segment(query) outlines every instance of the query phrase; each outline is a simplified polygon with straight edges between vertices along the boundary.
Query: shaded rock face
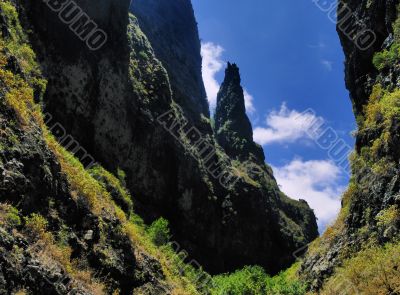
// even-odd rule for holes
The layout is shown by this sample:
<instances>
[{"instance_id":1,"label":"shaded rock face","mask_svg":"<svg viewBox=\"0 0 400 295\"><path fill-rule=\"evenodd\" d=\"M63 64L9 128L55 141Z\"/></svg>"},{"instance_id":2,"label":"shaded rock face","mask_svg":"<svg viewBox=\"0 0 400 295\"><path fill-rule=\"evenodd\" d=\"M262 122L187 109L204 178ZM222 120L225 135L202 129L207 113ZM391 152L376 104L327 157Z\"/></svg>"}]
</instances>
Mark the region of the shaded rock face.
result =
<instances>
[{"instance_id":1,"label":"shaded rock face","mask_svg":"<svg viewBox=\"0 0 400 295\"><path fill-rule=\"evenodd\" d=\"M115 217L105 214L97 215L89 207L85 198L72 190L56 156L46 142L40 124L31 118L26 124L21 123L21 115L7 104L5 98L10 91L2 73L0 84L0 198L0 294L11 294L23 289L34 294L65 294L69 293L94 294L74 280L61 264L45 251L45 246L37 244L37 241L29 237L29 233L22 234L21 224L6 228L3 222L7 215L2 211L5 204L14 206L19 209L19 214L26 217L33 213L42 215L48 221L48 231L55 236L63 232L66 244L71 248L72 256L87 266L91 272L95 273L112 288L117 288L127 294L150 283L156 288L164 280L160 264L149 257L146 263L136 261L136 256L147 256L139 250L135 252L129 239L117 229L122 225ZM31 78L18 63L15 67L7 68L11 76L27 83L16 87L28 87ZM117 267L108 265L100 248L107 248L108 253L119 263ZM4 11L0 10L0 23L4 26ZM101 242L104 234L108 239L106 243ZM8 60L16 60L10 53ZM2 42L7 36L1 35Z\"/></svg>"},{"instance_id":2,"label":"shaded rock face","mask_svg":"<svg viewBox=\"0 0 400 295\"><path fill-rule=\"evenodd\" d=\"M393 33L392 25L396 18L396 8L399 0L373 1L341 0L338 7L339 14L337 29L345 55L345 74L346 86L350 92L350 96L354 106L355 116L363 112L363 107L367 103L373 86L379 73L372 63L373 55L377 52L382 50L388 37ZM367 50L363 47L359 48L352 38L366 30L366 29L374 32L376 40L366 43Z\"/></svg>"},{"instance_id":3,"label":"shaded rock face","mask_svg":"<svg viewBox=\"0 0 400 295\"><path fill-rule=\"evenodd\" d=\"M135 202L135 208L149 223L162 215L170 221L174 238L181 246L208 271L214 273L230 271L245 265L258 264L266 267L267 271L274 273L293 263L292 252L315 238L318 233L314 214L305 201L298 202L289 199L280 192L271 170L262 160L262 155L256 155L257 161L231 161L238 159L247 159L250 153L243 148L243 156L238 153L233 160L221 149L214 139L209 118L200 115L207 114L203 88L201 80L198 35L194 25L193 12L189 1L171 1L171 11L167 9L165 22L170 31L164 35L171 48L167 56L159 56L141 29L138 20L132 15L128 17L128 1L104 1L104 7L110 7L110 14L102 14L89 6L88 1L75 1L103 26L112 39L96 52L90 50L73 34L66 29L59 31L63 24L54 15L46 14L54 24L50 25L44 21L40 12L48 8L41 2L24 2L27 13L25 28L32 30L31 40L39 57L44 74L49 82L43 100L45 108L88 153L109 170L115 172L120 168L126 172L126 182ZM149 5L141 3L146 9L155 8L149 14L162 14L157 7L163 7L164 1L149 1ZM155 47L161 52L166 41L152 34L150 26L149 31ZM176 35L172 34L176 26L187 21L190 29ZM201 140L192 136L193 126L199 131ZM232 126L232 131L241 134L240 125ZM181 58L188 61L188 66L177 65ZM181 84L180 77L187 77L190 81ZM251 128L246 130L246 139L250 140ZM82 44L70 51L69 44ZM115 24L108 22L120 15ZM55 135L61 141L64 133ZM167 71L160 59L166 61ZM187 73L193 65L193 74ZM162 23L155 22L160 29ZM170 24L176 18L177 24ZM181 40L183 48L176 40Z\"/></svg>"},{"instance_id":4,"label":"shaded rock face","mask_svg":"<svg viewBox=\"0 0 400 295\"><path fill-rule=\"evenodd\" d=\"M51 0L47 1L23 1L30 11L31 15L41 15L41 18L34 18L36 32L44 34L47 39L43 40L48 47L53 46L57 48L58 54L65 58L72 59L81 57L82 51L87 53L86 59L95 59L108 50L112 49L115 54L121 55L126 47L126 38L119 33L126 30L128 22L128 16L126 12L130 4L130 0L118 0L116 1L102 0L97 1L95 6L89 1L79 1L77 6L67 6L68 0ZM92 53L87 46L85 41L90 34L92 25L85 27L91 21L98 27L96 28L105 32L107 41L97 54L90 54ZM79 16L75 21L73 17L77 11L82 11L86 16ZM65 16L61 22L60 18L61 12L66 6ZM82 41L73 30L80 33L81 38L86 39Z\"/></svg>"},{"instance_id":5,"label":"shaded rock face","mask_svg":"<svg viewBox=\"0 0 400 295\"><path fill-rule=\"evenodd\" d=\"M229 63L225 72L225 77L217 97L217 105L215 115L215 129L217 141L230 157L246 160L252 157L259 163L264 163L265 159L264 154L261 147L254 143L253 138L253 131L250 121L247 116L245 107L244 92L241 83L239 69L236 64Z\"/></svg>"},{"instance_id":6,"label":"shaded rock face","mask_svg":"<svg viewBox=\"0 0 400 295\"><path fill-rule=\"evenodd\" d=\"M196 22L191 2L186 0L169 0L165 1L155 0L137 0L132 2L131 11L138 19L140 26L149 39L155 51L157 57L163 64L169 75L175 100L188 112L188 116L198 120L200 113L209 118L209 108L201 73L202 61L200 54L200 41Z\"/></svg>"},{"instance_id":7,"label":"shaded rock face","mask_svg":"<svg viewBox=\"0 0 400 295\"><path fill-rule=\"evenodd\" d=\"M334 273L335 268L341 265L344 258L354 255L361 249L362 245L372 240L376 243L382 245L393 240L394 237L400 233L398 221L394 220L384 226L378 223L378 216L400 204L399 194L400 190L399 179L400 168L399 164L400 156L398 150L400 132L398 117L389 118L383 113L373 116L370 110L374 103L378 103L388 93L393 93L400 88L399 67L397 61L382 69L378 69L373 63L374 55L383 50L389 50L394 41L394 24L398 17L397 8L400 1L363 1L341 0L339 4L339 11L351 11L351 14L339 13L337 30L345 53L345 73L346 85L350 93L358 126L355 151L352 157L352 178L350 187L343 202L344 208L330 238L322 239L323 248L316 251L312 251L307 255L302 267L302 273L305 279L309 282L311 289L317 290L321 288L324 281ZM373 32L376 38L368 48L360 48L350 39L348 33L352 29L354 37L366 30ZM385 89L384 93L377 89L381 89Z\"/></svg>"},{"instance_id":8,"label":"shaded rock face","mask_svg":"<svg viewBox=\"0 0 400 295\"><path fill-rule=\"evenodd\" d=\"M378 147L376 156L367 167L359 167L353 163L352 172L356 181L363 190L355 194L350 207L351 213L347 221L350 232L354 232L372 222L365 216L369 213L373 216L395 204L399 204L399 178L400 168L399 164L400 156L398 149L400 131L398 118L392 118L389 123L380 122L381 118L375 120L383 126L376 128L368 125L367 120L368 115L367 108L373 99L374 87L379 86L387 91L392 92L400 88L400 69L397 62L382 70L377 69L373 64L373 56L378 52L389 49L394 42L393 29L395 21L399 18L398 11L399 0L392 0L386 1L370 1L369 6L363 6L353 1L341 1L354 11L355 16L374 32L376 39L372 47L365 51L359 48L350 46L348 40L339 28L339 35L341 39L346 57L346 84L350 92L350 96L355 106L355 115L359 117L357 121L359 129L356 135L356 153L361 158L364 149L371 149L373 144L386 132L387 141L384 147ZM371 166L385 160L385 170L388 172L383 174L374 172ZM381 242L388 241L382 231L378 235Z\"/></svg>"}]
</instances>

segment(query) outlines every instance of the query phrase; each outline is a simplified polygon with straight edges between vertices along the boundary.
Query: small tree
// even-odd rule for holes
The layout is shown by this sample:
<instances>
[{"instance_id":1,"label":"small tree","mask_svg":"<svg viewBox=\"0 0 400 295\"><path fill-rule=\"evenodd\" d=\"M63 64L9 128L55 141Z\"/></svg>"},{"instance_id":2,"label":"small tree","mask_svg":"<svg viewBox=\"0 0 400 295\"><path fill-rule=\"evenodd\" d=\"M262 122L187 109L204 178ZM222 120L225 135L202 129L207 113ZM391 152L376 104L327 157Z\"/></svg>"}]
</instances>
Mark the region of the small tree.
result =
<instances>
[{"instance_id":1,"label":"small tree","mask_svg":"<svg viewBox=\"0 0 400 295\"><path fill-rule=\"evenodd\" d=\"M164 245L168 243L171 237L170 233L169 224L168 220L165 219L161 217L155 221L150 225L148 229L148 233L152 241L156 246L160 246Z\"/></svg>"}]
</instances>

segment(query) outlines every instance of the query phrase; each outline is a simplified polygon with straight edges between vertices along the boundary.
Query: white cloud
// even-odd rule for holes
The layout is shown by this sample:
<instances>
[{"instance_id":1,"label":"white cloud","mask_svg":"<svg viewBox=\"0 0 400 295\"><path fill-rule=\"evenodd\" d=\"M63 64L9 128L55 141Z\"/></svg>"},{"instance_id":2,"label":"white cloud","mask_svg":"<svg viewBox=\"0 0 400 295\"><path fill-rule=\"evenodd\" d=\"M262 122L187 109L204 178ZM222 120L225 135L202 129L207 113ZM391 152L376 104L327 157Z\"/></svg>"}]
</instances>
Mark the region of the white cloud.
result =
<instances>
[{"instance_id":1,"label":"white cloud","mask_svg":"<svg viewBox=\"0 0 400 295\"><path fill-rule=\"evenodd\" d=\"M345 188L339 184L342 174L341 169L331 161L325 160L302 161L301 159L295 159L287 165L280 167L273 167L274 174L282 191L290 197L296 199L302 199L306 200L315 213L318 219L318 224L321 231L329 224L333 222L339 212L341 205L341 196Z\"/></svg>"},{"instance_id":2,"label":"white cloud","mask_svg":"<svg viewBox=\"0 0 400 295\"><path fill-rule=\"evenodd\" d=\"M329 71L332 71L333 69L333 62L328 60L321 60L321 64Z\"/></svg>"},{"instance_id":3,"label":"white cloud","mask_svg":"<svg viewBox=\"0 0 400 295\"><path fill-rule=\"evenodd\" d=\"M217 96L220 86L215 76L223 69L226 62L222 60L222 55L224 51L223 47L217 44L211 42L201 43L201 54L203 59L202 64L202 73L207 95L207 98L210 105L211 110L215 109L217 100ZM253 114L255 112L255 108L253 103L254 97L244 88L244 94L246 110L249 114Z\"/></svg>"},{"instance_id":4,"label":"white cloud","mask_svg":"<svg viewBox=\"0 0 400 295\"><path fill-rule=\"evenodd\" d=\"M256 111L255 108L253 104L254 97L245 89L244 90L244 95L246 111L250 114L252 114Z\"/></svg>"},{"instance_id":5,"label":"white cloud","mask_svg":"<svg viewBox=\"0 0 400 295\"><path fill-rule=\"evenodd\" d=\"M261 145L266 145L276 143L293 143L302 139L310 139L309 132L314 131L317 121L319 127L324 121L321 117L317 117L313 112L307 112L301 113L295 110L289 110L284 102L279 111L273 111L266 117L266 127L256 127L254 130L254 140Z\"/></svg>"},{"instance_id":6,"label":"white cloud","mask_svg":"<svg viewBox=\"0 0 400 295\"><path fill-rule=\"evenodd\" d=\"M201 54L203 59L202 66L203 78L206 90L207 96L211 109L214 109L216 105L217 96L220 86L216 78L216 74L222 70L224 66L225 62L221 58L224 48L219 45L209 42L201 44Z\"/></svg>"}]
</instances>

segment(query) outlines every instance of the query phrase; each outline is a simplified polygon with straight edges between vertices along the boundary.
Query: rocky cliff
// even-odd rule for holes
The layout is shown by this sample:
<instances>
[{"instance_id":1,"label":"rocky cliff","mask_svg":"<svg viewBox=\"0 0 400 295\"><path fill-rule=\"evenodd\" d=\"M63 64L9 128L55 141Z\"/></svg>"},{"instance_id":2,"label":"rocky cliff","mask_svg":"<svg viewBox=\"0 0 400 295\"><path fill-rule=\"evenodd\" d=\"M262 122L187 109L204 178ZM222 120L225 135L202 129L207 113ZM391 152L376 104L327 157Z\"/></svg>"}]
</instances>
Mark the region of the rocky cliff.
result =
<instances>
[{"instance_id":1,"label":"rocky cliff","mask_svg":"<svg viewBox=\"0 0 400 295\"><path fill-rule=\"evenodd\" d=\"M222 126L232 119L229 131L248 142L231 153L226 143L217 144L209 119L202 81L198 34L190 1L149 1L138 6L139 20L129 12L129 1L103 0L93 5L86 1L1 1L2 83L0 189L2 212L0 245L2 252L0 283L5 293L27 288L34 293L43 288L51 294L55 288L62 288L62 294L83 284L85 292L97 294L97 289L142 294L196 294L196 288L180 269L173 268L175 255L155 246L137 212L149 224L161 216L169 220L174 241L206 270L213 273L233 270L249 264L261 264L269 273L276 273L293 262L292 252L317 237L317 227L314 214L305 201L293 201L281 193L259 147L254 144L245 111L237 68L228 67L226 81L220 92L220 104L228 113L218 112ZM46 246L37 256L29 247L32 240ZM170 44L166 55L162 49L167 39ZM167 2L171 4L165 13L160 12ZM149 40L140 27L141 23L149 35ZM25 266L33 264L33 270L26 270ZM246 122L244 133L240 122ZM57 262L47 262L48 256ZM229 84L234 91L225 90Z\"/></svg>"},{"instance_id":2,"label":"rocky cliff","mask_svg":"<svg viewBox=\"0 0 400 295\"><path fill-rule=\"evenodd\" d=\"M243 161L250 159L254 160L263 165L265 159L264 154L261 147L256 144L253 140L253 130L249 119L246 114L244 98L244 91L241 85L241 79L239 69L236 64L232 64L228 63L223 83L217 97L217 105L215 115L215 129L217 141L229 156L234 159L239 159Z\"/></svg>"},{"instance_id":3,"label":"rocky cliff","mask_svg":"<svg viewBox=\"0 0 400 295\"><path fill-rule=\"evenodd\" d=\"M51 120L51 115L44 116L39 105L46 90L47 81L44 77L36 55L31 47L26 28L22 27L21 22L27 21L24 7L4 0L0 5L0 25L2 29L0 40L0 207L0 294L99 294L114 293L167 294L179 287L167 279L165 269L159 261L155 259L150 247L143 247L145 233L128 218L133 216L130 196L122 186L119 180L98 166L86 171L82 164L57 142L51 131L62 130L56 121ZM123 212L117 204L126 204Z\"/></svg>"},{"instance_id":4,"label":"rocky cliff","mask_svg":"<svg viewBox=\"0 0 400 295\"><path fill-rule=\"evenodd\" d=\"M200 41L193 9L190 1L184 0L175 1L141 0L132 1L131 11L138 19L141 28L149 39L154 49L157 56L163 64L168 73L174 94L174 98L183 108L187 112L189 119L195 121L199 119L201 114L209 118L209 109L202 77L201 68L202 60L200 54Z\"/></svg>"},{"instance_id":5,"label":"rocky cliff","mask_svg":"<svg viewBox=\"0 0 400 295\"><path fill-rule=\"evenodd\" d=\"M323 289L322 294L338 294L340 289L346 294L397 294L400 286L398 269L400 262L397 252L400 220L399 151L399 128L400 78L399 74L400 50L400 26L398 1L359 1L341 0L338 9L338 31L346 57L346 82L353 105L358 127L356 134L356 149L351 157L352 169L352 177L348 191L344 194L342 203L343 208L335 224L316 242L311 245L302 267L302 274L309 283L312 289L318 290Z\"/></svg>"},{"instance_id":6,"label":"rocky cliff","mask_svg":"<svg viewBox=\"0 0 400 295\"><path fill-rule=\"evenodd\" d=\"M45 74L49 79L44 99L46 111L52 114L78 142L82 144L93 157L111 171L115 171L119 168L126 172L128 186L137 203L137 209L149 222L160 215L170 220L174 235L184 248L208 270L212 272L231 270L242 265L260 263L273 272L290 263L292 250L315 236L315 224L303 222L303 215L298 221L296 214L285 214L279 204L279 190L269 171L254 175L250 168L239 163L233 166L231 161L215 143L209 121L205 117L194 125L190 125L192 119L186 116L189 97L180 95L176 90L182 85L170 83L169 72L164 69L156 53L131 16L128 31L123 25L110 27L120 32L111 31L108 35L114 35L113 40L94 54L86 48L74 52L75 58L68 56L68 51L61 57L64 47L61 42L69 43L69 38L77 38L70 35L58 35L52 47L35 45L40 55ZM57 26L49 26L36 19L35 7L41 3L27 6L36 40L43 42L56 34ZM176 49L161 59L173 58L165 64L176 64ZM304 210L306 219L313 214L303 203L292 210ZM200 72L199 63L196 68L190 63L184 65L186 72ZM116 7L110 10L116 13L126 8L126 3L121 4L115 3ZM181 14L177 13L175 19L181 19ZM178 40L178 36L171 36L171 40ZM118 48L114 48L114 39L118 44ZM291 208L292 203L286 202L286 206ZM195 33L189 40L197 38ZM200 88L199 99L203 95ZM128 33L128 40L123 38ZM166 20L172 21L170 15ZM313 235L305 234L313 231ZM188 10L190 17L193 12Z\"/></svg>"}]
</instances>

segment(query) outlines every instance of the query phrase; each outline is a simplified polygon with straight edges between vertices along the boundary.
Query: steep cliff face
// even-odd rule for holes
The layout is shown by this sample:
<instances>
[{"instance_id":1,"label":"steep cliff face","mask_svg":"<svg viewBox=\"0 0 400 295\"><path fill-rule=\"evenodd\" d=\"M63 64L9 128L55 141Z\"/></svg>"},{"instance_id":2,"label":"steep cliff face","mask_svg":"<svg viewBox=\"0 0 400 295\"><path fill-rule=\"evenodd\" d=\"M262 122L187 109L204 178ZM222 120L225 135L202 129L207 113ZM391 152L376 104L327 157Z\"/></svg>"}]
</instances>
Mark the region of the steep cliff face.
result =
<instances>
[{"instance_id":1,"label":"steep cliff face","mask_svg":"<svg viewBox=\"0 0 400 295\"><path fill-rule=\"evenodd\" d=\"M172 88L176 102L182 106L184 111L188 112L189 119L196 121L200 118L200 113L209 118L209 109L202 77L201 68L202 62L200 54L200 41L196 22L191 2L186 0L173 1L143 0L137 0L132 2L131 11L138 19L140 26L149 39L155 51L156 55L164 65L170 78Z\"/></svg>"},{"instance_id":2,"label":"steep cliff face","mask_svg":"<svg viewBox=\"0 0 400 295\"><path fill-rule=\"evenodd\" d=\"M0 294L26 293L31 294L111 294L115 292L125 294L169 294L183 284L167 279L168 271L151 253L151 247L143 247L145 233L136 225L127 219L133 216L130 196L117 179L100 167L85 170L82 164L70 153L60 146L49 130L58 125L42 114L40 105L36 103L44 94L47 82L42 73L35 54L31 48L28 37L19 20L24 19L25 11L23 7L10 1L2 1L0 5L0 25L2 29L0 40ZM125 212L118 207L117 203L122 204Z\"/></svg>"},{"instance_id":3,"label":"steep cliff face","mask_svg":"<svg viewBox=\"0 0 400 295\"><path fill-rule=\"evenodd\" d=\"M365 294L395 294L400 284L397 279L400 275L398 268L400 263L395 250L398 246L398 240L400 220L399 149L400 127L399 123L400 83L399 69L400 57L400 23L398 11L399 1L359 1L341 0L339 7L338 31L346 57L346 84L350 92L358 127L356 135L356 148L351 158L352 166L352 177L348 191L343 196L343 208L335 225L328 229L322 238L311 245L302 268L303 274L310 284L311 288L318 289L324 287L323 294L331 294L340 281L345 282L348 294L360 293ZM384 257L392 257L386 261ZM378 269L377 265L385 265ZM382 275L388 279L382 279Z\"/></svg>"},{"instance_id":4,"label":"steep cliff face","mask_svg":"<svg viewBox=\"0 0 400 295\"><path fill-rule=\"evenodd\" d=\"M317 229L314 213L304 201L297 202L289 199L280 192L270 169L263 163L263 154L257 155L258 161L248 160L246 148L232 158L215 142L210 122L205 111L204 91L201 80L198 37L193 18L190 1L168 1L173 9L164 21L173 28L188 21L190 30L173 36L174 29L164 36L171 40L169 56L159 56L141 29L135 16L128 14L128 1L102 1L94 6L85 1L55 1L23 1L14 5L20 13L21 29L29 35L25 43L34 47L29 52L36 53L41 77L46 82L35 86L35 102L42 104L48 117L52 117L48 127L55 137L48 145L55 145L57 141L83 161L89 159L101 164L111 172L124 171L126 185L134 199L135 209L148 223L161 216L170 221L174 239L209 272L229 271L249 264L261 264L272 274L293 262L292 252L316 237ZM93 226L87 237L100 235L101 244L96 247L95 264L101 262L106 270L104 277L111 273L111 285L129 291L135 288L161 288L167 283L167 291L175 284L168 282L168 267L153 260L135 248L125 256L125 249L133 246L119 235L121 226L125 235L141 236L142 232L132 234L130 219L116 209L117 218L100 215L87 227ZM68 174L79 184L81 179L89 180L82 189L82 194L89 194L94 205L102 200L97 200L97 188L101 199L114 194L103 190L109 185L101 184L103 177L94 178L96 170L89 176L80 165L80 170L70 169ZM98 234L95 225L100 217L107 220L104 235ZM147 13L160 15L159 9L165 1L149 1L155 10ZM189 62L176 65L180 57L180 44L175 43L180 37L183 43L183 56ZM13 32L14 23L2 23L4 35ZM88 30L93 27L95 22L98 38L91 38ZM154 37L154 45L161 53L163 43ZM129 203L114 201L129 213ZM107 234L115 238L117 244L108 245ZM182 86L180 78L187 75L190 81ZM241 133L238 125L231 127L232 132ZM71 17L75 10L81 13L75 20ZM242 96L238 92L237 103L243 105ZM18 52L17 57L26 58L27 54ZM72 209L66 215L75 219ZM121 259L126 269L119 269ZM57 208L56 213L61 214L63 208ZM87 225L78 218L76 223ZM50 215L52 208L44 207ZM239 119L246 115L242 114L237 113ZM141 278L131 278L133 273ZM70 191L71 198L77 193ZM78 240L79 247L85 248ZM95 185L95 191L89 184Z\"/></svg>"},{"instance_id":5,"label":"steep cliff face","mask_svg":"<svg viewBox=\"0 0 400 295\"><path fill-rule=\"evenodd\" d=\"M397 180L400 156L398 149L399 128L396 108L400 79L398 47L400 43L399 35L400 31L398 17L398 1L371 1L364 5L350 1L343 1L341 5L348 5L352 10L355 18L359 19L374 32L376 39L370 48L365 50L349 44L349 39L340 28L340 19L338 30L343 46L346 57L346 80L350 93L351 98L355 106L355 114L357 118L358 130L356 136L356 151L353 161L353 175L359 185L368 187L368 191L364 191L357 199L353 200L351 209L353 214L352 219L348 221L350 227L359 228L369 222L365 218L366 211L369 207L375 217L383 209L398 203L395 196L398 192ZM377 167L379 162L382 167L386 165L387 173L382 174L377 172L371 165ZM366 160L365 165L358 162ZM375 184L379 189L373 188ZM387 112L391 112L390 116Z\"/></svg>"},{"instance_id":6,"label":"steep cliff face","mask_svg":"<svg viewBox=\"0 0 400 295\"><path fill-rule=\"evenodd\" d=\"M390 46L393 41L393 23L396 19L397 13L397 0L388 0L386 1L340 1L338 9L339 13L338 25L337 30L342 44L346 59L345 62L345 72L346 86L350 92L350 96L355 108L355 115L362 113L364 107L367 103L373 87L380 72L373 66L373 57L376 52L380 51L385 47ZM388 83L393 85L396 82L388 76ZM365 45L361 42L365 37ZM373 36L368 33L373 31Z\"/></svg>"}]
</instances>

